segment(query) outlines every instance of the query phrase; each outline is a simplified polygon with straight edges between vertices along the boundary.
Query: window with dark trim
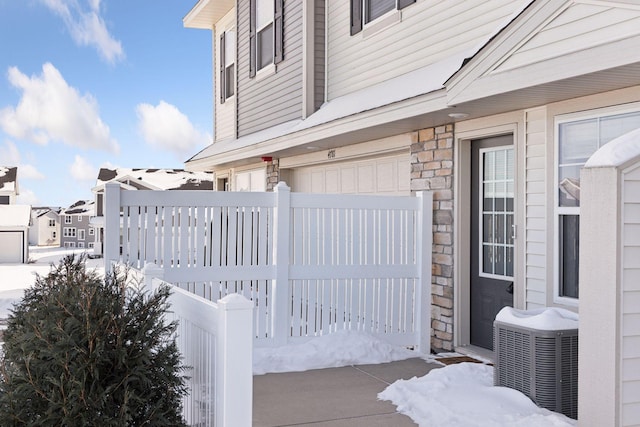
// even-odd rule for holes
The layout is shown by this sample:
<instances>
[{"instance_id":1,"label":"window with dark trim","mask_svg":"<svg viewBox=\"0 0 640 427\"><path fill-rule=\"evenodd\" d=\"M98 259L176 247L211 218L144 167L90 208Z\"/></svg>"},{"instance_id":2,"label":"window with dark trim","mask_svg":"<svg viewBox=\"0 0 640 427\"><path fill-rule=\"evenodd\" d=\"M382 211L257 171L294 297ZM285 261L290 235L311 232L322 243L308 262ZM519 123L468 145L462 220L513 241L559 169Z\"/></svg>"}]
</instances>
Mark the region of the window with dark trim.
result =
<instances>
[{"instance_id":1,"label":"window with dark trim","mask_svg":"<svg viewBox=\"0 0 640 427\"><path fill-rule=\"evenodd\" d=\"M220 68L219 72L220 90L220 103L224 103L226 99L227 99L234 95L235 91L235 66L236 38L235 31L231 30L222 33L220 37L220 51L219 58Z\"/></svg>"},{"instance_id":2,"label":"window with dark trim","mask_svg":"<svg viewBox=\"0 0 640 427\"><path fill-rule=\"evenodd\" d=\"M254 77L258 71L266 67L271 64L277 64L284 60L283 49L283 0L250 0L250 76Z\"/></svg>"},{"instance_id":3,"label":"window with dark trim","mask_svg":"<svg viewBox=\"0 0 640 427\"><path fill-rule=\"evenodd\" d=\"M363 29L363 25L367 24L384 15L390 11L395 9L400 10L416 2L416 0L351 0L351 35L358 33Z\"/></svg>"}]
</instances>

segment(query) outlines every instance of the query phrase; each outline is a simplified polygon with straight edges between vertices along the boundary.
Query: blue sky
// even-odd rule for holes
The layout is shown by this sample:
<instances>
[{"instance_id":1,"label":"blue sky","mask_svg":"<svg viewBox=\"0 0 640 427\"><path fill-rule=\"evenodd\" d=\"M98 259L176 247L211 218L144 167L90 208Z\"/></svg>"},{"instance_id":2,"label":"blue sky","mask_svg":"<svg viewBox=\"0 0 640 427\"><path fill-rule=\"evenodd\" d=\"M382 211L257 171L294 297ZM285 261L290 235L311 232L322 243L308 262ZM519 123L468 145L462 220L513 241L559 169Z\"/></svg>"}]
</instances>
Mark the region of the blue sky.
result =
<instances>
[{"instance_id":1,"label":"blue sky","mask_svg":"<svg viewBox=\"0 0 640 427\"><path fill-rule=\"evenodd\" d=\"M212 60L210 31L184 28L181 20L198 1L192 0L0 0L0 166L18 166L19 202L38 206L68 206L78 200L94 198L91 192L100 167L183 168L186 160L210 142L212 131Z\"/></svg>"}]
</instances>

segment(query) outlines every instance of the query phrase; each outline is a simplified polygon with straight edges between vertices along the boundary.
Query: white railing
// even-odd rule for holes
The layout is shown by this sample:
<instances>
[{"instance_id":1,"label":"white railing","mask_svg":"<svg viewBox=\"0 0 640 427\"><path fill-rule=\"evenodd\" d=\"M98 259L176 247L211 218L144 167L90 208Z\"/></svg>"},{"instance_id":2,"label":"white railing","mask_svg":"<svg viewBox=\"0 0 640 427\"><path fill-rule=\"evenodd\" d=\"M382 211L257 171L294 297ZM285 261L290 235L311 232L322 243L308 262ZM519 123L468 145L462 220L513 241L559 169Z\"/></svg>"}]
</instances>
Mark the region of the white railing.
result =
<instances>
[{"instance_id":1,"label":"white railing","mask_svg":"<svg viewBox=\"0 0 640 427\"><path fill-rule=\"evenodd\" d=\"M418 193L416 197L333 195L291 193L281 182L273 193L249 193L182 191L124 191L116 184L107 184L105 194L105 261L118 260L139 269L151 262L163 269L164 280L211 301L216 301L231 293L239 293L254 302L253 327L257 345L280 345L290 341L303 340L345 329L365 331L400 345L413 346L422 351L429 351L430 331L432 215L432 193Z\"/></svg>"},{"instance_id":2,"label":"white railing","mask_svg":"<svg viewBox=\"0 0 640 427\"><path fill-rule=\"evenodd\" d=\"M201 298L186 291L174 287L169 299L170 306L169 319L177 321L176 340L186 371L188 393L183 400L183 416L188 425L205 427L220 426L250 426L252 422L252 314L253 304L244 297L237 295L230 295L216 303ZM164 271L153 265L147 265L143 270L145 287L155 290L165 282L161 280Z\"/></svg>"}]
</instances>

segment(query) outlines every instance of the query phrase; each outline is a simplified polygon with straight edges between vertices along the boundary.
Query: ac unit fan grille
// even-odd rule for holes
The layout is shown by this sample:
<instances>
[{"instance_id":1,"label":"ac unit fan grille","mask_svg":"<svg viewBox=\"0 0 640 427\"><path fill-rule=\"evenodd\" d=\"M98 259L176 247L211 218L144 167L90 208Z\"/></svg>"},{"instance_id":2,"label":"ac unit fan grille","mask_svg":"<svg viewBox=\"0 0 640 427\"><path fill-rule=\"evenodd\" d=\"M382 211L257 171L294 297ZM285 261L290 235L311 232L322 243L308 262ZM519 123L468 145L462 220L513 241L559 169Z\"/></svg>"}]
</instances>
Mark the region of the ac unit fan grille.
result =
<instances>
[{"instance_id":1,"label":"ac unit fan grille","mask_svg":"<svg viewBox=\"0 0 640 427\"><path fill-rule=\"evenodd\" d=\"M578 330L545 331L517 326L495 321L494 326L494 342L495 356L494 381L495 385L508 387L518 390L533 400L538 406L558 412L575 419L577 418L578 374Z\"/></svg>"}]
</instances>

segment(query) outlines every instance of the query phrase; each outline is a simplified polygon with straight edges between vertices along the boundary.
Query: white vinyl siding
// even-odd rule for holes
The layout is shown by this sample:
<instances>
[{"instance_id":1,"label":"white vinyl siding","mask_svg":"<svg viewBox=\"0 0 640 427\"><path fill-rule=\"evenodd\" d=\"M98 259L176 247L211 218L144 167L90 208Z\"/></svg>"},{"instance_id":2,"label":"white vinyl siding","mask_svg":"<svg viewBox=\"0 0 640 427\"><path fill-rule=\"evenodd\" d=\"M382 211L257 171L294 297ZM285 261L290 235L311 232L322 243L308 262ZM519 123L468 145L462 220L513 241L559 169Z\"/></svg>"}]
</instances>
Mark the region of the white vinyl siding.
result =
<instances>
[{"instance_id":1,"label":"white vinyl siding","mask_svg":"<svg viewBox=\"0 0 640 427\"><path fill-rule=\"evenodd\" d=\"M634 169L623 174L622 202L623 206L622 217L622 294L622 364L622 386L621 393L623 426L640 425L640 167L636 166Z\"/></svg>"},{"instance_id":2,"label":"white vinyl siding","mask_svg":"<svg viewBox=\"0 0 640 427\"><path fill-rule=\"evenodd\" d=\"M238 55L237 59L238 75L238 84L236 98L238 105L238 136L244 136L282 123L301 118L302 109L302 2L298 0L284 0L284 60L276 65L276 73L269 75L259 76L251 78L249 72L249 55L250 51L249 32L249 0L238 1L239 13L237 32L237 41Z\"/></svg>"},{"instance_id":3,"label":"white vinyl siding","mask_svg":"<svg viewBox=\"0 0 640 427\"><path fill-rule=\"evenodd\" d=\"M499 72L524 66L562 56L592 47L640 35L640 9L627 9L622 6L615 8L603 5L575 4L565 10L554 20L524 44L506 60L495 71Z\"/></svg>"},{"instance_id":4,"label":"white vinyl siding","mask_svg":"<svg viewBox=\"0 0 640 427\"><path fill-rule=\"evenodd\" d=\"M546 202L546 127L546 108L540 108L525 111L525 167L526 179L525 244L525 255L526 305L527 309L546 307L547 271L546 259L547 255Z\"/></svg>"},{"instance_id":5,"label":"white vinyl siding","mask_svg":"<svg viewBox=\"0 0 640 427\"><path fill-rule=\"evenodd\" d=\"M235 138L235 115L236 105L235 96L226 99L224 103L220 103L222 86L221 88L219 75L215 72L216 76L215 101L216 99L215 114L215 137L216 141ZM215 28L213 44L215 51L215 58L216 64L220 64L220 35L224 32L235 28L235 22L236 14L234 8L228 13L217 23ZM217 66L213 69L218 70Z\"/></svg>"},{"instance_id":6,"label":"white vinyl siding","mask_svg":"<svg viewBox=\"0 0 640 427\"><path fill-rule=\"evenodd\" d=\"M366 37L360 33L350 36L350 7L347 1L328 2L328 96L329 100L443 60L454 53L467 50L476 46L479 40L493 32L498 24L513 12L524 1L498 0L478 2L445 2L433 0L422 0L402 11L402 21ZM463 24L465 31L459 31Z\"/></svg>"}]
</instances>

